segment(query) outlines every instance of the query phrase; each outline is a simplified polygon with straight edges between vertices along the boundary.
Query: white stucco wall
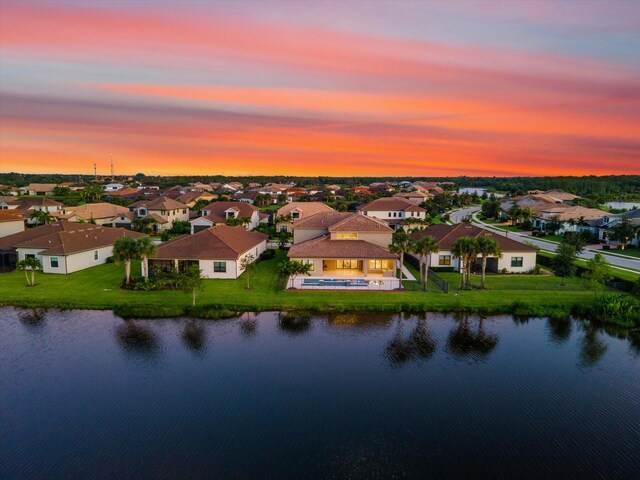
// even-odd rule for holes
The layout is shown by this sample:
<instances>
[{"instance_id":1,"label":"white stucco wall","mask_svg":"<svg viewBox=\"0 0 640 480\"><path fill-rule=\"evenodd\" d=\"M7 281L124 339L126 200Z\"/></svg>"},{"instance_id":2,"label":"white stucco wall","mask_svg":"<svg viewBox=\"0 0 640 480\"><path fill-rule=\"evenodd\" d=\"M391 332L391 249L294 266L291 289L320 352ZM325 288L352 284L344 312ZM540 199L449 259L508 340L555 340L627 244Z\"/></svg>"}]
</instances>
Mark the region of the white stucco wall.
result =
<instances>
[{"instance_id":1,"label":"white stucco wall","mask_svg":"<svg viewBox=\"0 0 640 480\"><path fill-rule=\"evenodd\" d=\"M254 261L258 259L259 255L266 250L266 239L265 241L245 252L236 260L221 259L213 260L200 260L199 265L205 278L210 279L234 279L239 277L244 271L241 266L241 262L244 257L250 254L254 256ZM226 262L226 272L214 272L214 262Z\"/></svg>"},{"instance_id":2,"label":"white stucco wall","mask_svg":"<svg viewBox=\"0 0 640 480\"><path fill-rule=\"evenodd\" d=\"M535 267L536 261L537 252L524 252L520 253L514 252L507 252L503 254L503 257L498 260L498 272L506 268L509 272L514 273L525 273L531 271ZM511 267L511 257L523 257L523 267Z\"/></svg>"},{"instance_id":3,"label":"white stucco wall","mask_svg":"<svg viewBox=\"0 0 640 480\"><path fill-rule=\"evenodd\" d=\"M359 213L372 217L385 220L399 219L412 218L416 218L425 219L425 212L413 212L397 211L391 210L393 211L369 211L365 212L359 211ZM394 212L397 216L393 217ZM388 215L391 214L391 216Z\"/></svg>"},{"instance_id":4,"label":"white stucco wall","mask_svg":"<svg viewBox=\"0 0 640 480\"><path fill-rule=\"evenodd\" d=\"M23 220L16 220L14 221L8 221L0 222L0 237L4 237L12 234L24 231L25 227Z\"/></svg>"}]
</instances>

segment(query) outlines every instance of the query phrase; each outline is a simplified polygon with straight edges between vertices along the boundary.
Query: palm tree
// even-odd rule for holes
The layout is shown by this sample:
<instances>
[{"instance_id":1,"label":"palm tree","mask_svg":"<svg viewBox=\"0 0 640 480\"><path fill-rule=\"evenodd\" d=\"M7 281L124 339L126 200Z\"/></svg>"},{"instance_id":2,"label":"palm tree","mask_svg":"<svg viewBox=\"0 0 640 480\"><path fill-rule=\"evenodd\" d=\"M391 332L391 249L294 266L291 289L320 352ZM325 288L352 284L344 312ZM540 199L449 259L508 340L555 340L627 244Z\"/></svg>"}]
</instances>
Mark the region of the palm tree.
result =
<instances>
[{"instance_id":1,"label":"palm tree","mask_svg":"<svg viewBox=\"0 0 640 480\"><path fill-rule=\"evenodd\" d=\"M35 271L42 269L42 265L40 261L35 257L24 257L26 258L16 263L16 268L21 271L24 271L28 286L35 286ZM31 271L31 279L28 275L27 271Z\"/></svg>"},{"instance_id":2,"label":"palm tree","mask_svg":"<svg viewBox=\"0 0 640 480\"><path fill-rule=\"evenodd\" d=\"M400 267L399 271L400 287L402 290L402 268L404 264L404 254L407 252L412 250L412 242L410 238L407 233L403 230L398 230L393 234L392 239L392 243L389 247L389 252L399 255L400 259Z\"/></svg>"},{"instance_id":3,"label":"palm tree","mask_svg":"<svg viewBox=\"0 0 640 480\"><path fill-rule=\"evenodd\" d=\"M420 264L419 272L420 278L420 283L423 287L424 291L427 291L428 275L428 269L429 267L431 254L439 251L438 243L436 238L429 235L427 235L422 238L413 244L412 252L418 255ZM423 274L423 267L424 269L424 277Z\"/></svg>"},{"instance_id":4,"label":"palm tree","mask_svg":"<svg viewBox=\"0 0 640 480\"><path fill-rule=\"evenodd\" d=\"M478 238L476 242L477 244L477 252L481 257L482 261L482 265L481 286L484 290L485 286L485 278L487 259L489 257L502 257L502 251L497 241L493 238L487 235L485 235Z\"/></svg>"},{"instance_id":5,"label":"palm tree","mask_svg":"<svg viewBox=\"0 0 640 480\"><path fill-rule=\"evenodd\" d=\"M145 279L145 281L148 281L148 258L154 255L156 251L156 247L151 238L147 237L139 238L136 243L138 256L139 256L141 260L142 270L142 275Z\"/></svg>"},{"instance_id":6,"label":"palm tree","mask_svg":"<svg viewBox=\"0 0 640 480\"><path fill-rule=\"evenodd\" d=\"M475 238L464 236L466 237L460 237L452 246L452 255L460 260L460 267L461 279L460 288L468 287L471 285L470 278L470 274L473 260L478 256L477 247L477 242ZM466 275L466 283L465 280L465 273Z\"/></svg>"},{"instance_id":7,"label":"palm tree","mask_svg":"<svg viewBox=\"0 0 640 480\"><path fill-rule=\"evenodd\" d=\"M37 224L47 224L55 221L55 218L50 212L42 210L33 210L30 215L30 218L35 220Z\"/></svg>"},{"instance_id":8,"label":"palm tree","mask_svg":"<svg viewBox=\"0 0 640 480\"><path fill-rule=\"evenodd\" d=\"M508 217L512 220L512 225L516 225L518 219L521 215L522 211L520 207L516 204L513 204L509 209L507 213Z\"/></svg>"},{"instance_id":9,"label":"palm tree","mask_svg":"<svg viewBox=\"0 0 640 480\"><path fill-rule=\"evenodd\" d=\"M124 263L125 267L125 285L129 285L130 281L131 267L131 261L134 259L139 258L138 243L133 239L126 236L122 236L115 241L113 248L113 258L116 264Z\"/></svg>"}]
</instances>

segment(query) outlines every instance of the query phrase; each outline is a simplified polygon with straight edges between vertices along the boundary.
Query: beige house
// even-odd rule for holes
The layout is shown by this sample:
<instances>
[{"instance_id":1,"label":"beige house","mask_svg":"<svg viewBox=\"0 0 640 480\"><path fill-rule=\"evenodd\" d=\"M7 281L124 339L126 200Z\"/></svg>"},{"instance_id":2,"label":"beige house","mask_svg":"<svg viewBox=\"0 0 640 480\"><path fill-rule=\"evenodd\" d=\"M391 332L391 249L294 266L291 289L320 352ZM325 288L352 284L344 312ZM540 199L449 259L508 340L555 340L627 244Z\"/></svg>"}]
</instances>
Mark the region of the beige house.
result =
<instances>
[{"instance_id":1,"label":"beige house","mask_svg":"<svg viewBox=\"0 0 640 480\"><path fill-rule=\"evenodd\" d=\"M114 220L118 217L129 213L129 208L104 202L100 203L95 203L78 206L65 206L53 215L59 219L74 222L80 222L93 223L104 226L113 226Z\"/></svg>"},{"instance_id":2,"label":"beige house","mask_svg":"<svg viewBox=\"0 0 640 480\"><path fill-rule=\"evenodd\" d=\"M460 271L460 262L451 251L454 243L461 237L467 237L478 238L482 236L487 236L496 240L503 252L502 257L489 257L487 263L487 271L492 272L526 273L531 271L536 266L537 253L536 249L513 239L502 236L468 223L462 223L454 225L438 224L430 225L425 229L418 232L413 232L410 236L412 240L416 241L428 235L433 236L438 241L439 251L430 255L429 263L430 267L450 269ZM481 261L479 257L474 268L478 269Z\"/></svg>"},{"instance_id":3,"label":"beige house","mask_svg":"<svg viewBox=\"0 0 640 480\"><path fill-rule=\"evenodd\" d=\"M19 187L19 192L24 195L37 196L35 195L42 196L49 195L53 195L53 191L57 184L47 184L33 183L23 187Z\"/></svg>"},{"instance_id":4,"label":"beige house","mask_svg":"<svg viewBox=\"0 0 640 480\"><path fill-rule=\"evenodd\" d=\"M349 213L327 212L294 221L294 242L288 254L289 259L312 265L311 276L299 276L289 281L289 288L314 289L379 290L393 290L399 288L400 284L394 273L399 266L397 255L390 253L388 248L392 241L393 230L385 223L377 219L357 214Z\"/></svg>"},{"instance_id":5,"label":"beige house","mask_svg":"<svg viewBox=\"0 0 640 480\"><path fill-rule=\"evenodd\" d=\"M63 221L52 224L34 228L3 238L0 244L0 250L6 252L15 251L17 261L30 257L36 257L42 264L44 273L67 274L105 263L113 253L113 245L117 238L126 236L137 239L145 235L123 229L81 224Z\"/></svg>"},{"instance_id":6,"label":"beige house","mask_svg":"<svg viewBox=\"0 0 640 480\"><path fill-rule=\"evenodd\" d=\"M39 196L35 197L26 197L16 198L11 201L5 201L2 205L2 209L15 210L23 215L26 220L27 224L33 225L36 224L36 220L29 218L33 211L42 211L51 213L52 215L61 210L64 205L61 203L45 197L46 196Z\"/></svg>"},{"instance_id":7,"label":"beige house","mask_svg":"<svg viewBox=\"0 0 640 480\"><path fill-rule=\"evenodd\" d=\"M172 229L171 228L174 221L180 221L189 222L189 207L182 203L167 197L162 196L151 200L142 200L129 205L129 210L135 213L136 218L144 218L149 217L155 220L153 227L155 232Z\"/></svg>"},{"instance_id":8,"label":"beige house","mask_svg":"<svg viewBox=\"0 0 640 480\"><path fill-rule=\"evenodd\" d=\"M330 213L335 211L332 208L325 204L320 202L291 202L277 210L276 219L289 216L291 217L291 221L278 221L276 224L276 232L292 232L293 223L297 220L309 217L319 213Z\"/></svg>"},{"instance_id":9,"label":"beige house","mask_svg":"<svg viewBox=\"0 0 640 480\"><path fill-rule=\"evenodd\" d=\"M12 234L24 231L25 227L25 223L23 215L18 212L14 210L0 210L0 238L5 237Z\"/></svg>"},{"instance_id":10,"label":"beige house","mask_svg":"<svg viewBox=\"0 0 640 480\"><path fill-rule=\"evenodd\" d=\"M259 208L244 202L220 201L209 204L201 211L202 216L195 219L191 220L191 233L196 233L218 224L224 224L229 220L233 218L247 218L248 222L246 226L246 230L253 230L260 222Z\"/></svg>"},{"instance_id":11,"label":"beige house","mask_svg":"<svg viewBox=\"0 0 640 480\"><path fill-rule=\"evenodd\" d=\"M357 213L367 216L376 218L384 221L396 229L407 223L407 219L413 219L426 220L426 210L414 203L403 198L393 197L386 197L384 198L379 198L357 208Z\"/></svg>"},{"instance_id":12,"label":"beige house","mask_svg":"<svg viewBox=\"0 0 640 480\"><path fill-rule=\"evenodd\" d=\"M241 226L229 226L220 224L191 235L181 236L162 244L158 247L155 256L148 260L148 267L142 266L142 272L144 276L149 272L156 270L168 271L175 270L184 271L191 265L198 265L206 279L234 279L240 276L244 271L241 263L244 258L251 255L254 262L266 248L267 235L257 232L250 232Z\"/></svg>"}]
</instances>

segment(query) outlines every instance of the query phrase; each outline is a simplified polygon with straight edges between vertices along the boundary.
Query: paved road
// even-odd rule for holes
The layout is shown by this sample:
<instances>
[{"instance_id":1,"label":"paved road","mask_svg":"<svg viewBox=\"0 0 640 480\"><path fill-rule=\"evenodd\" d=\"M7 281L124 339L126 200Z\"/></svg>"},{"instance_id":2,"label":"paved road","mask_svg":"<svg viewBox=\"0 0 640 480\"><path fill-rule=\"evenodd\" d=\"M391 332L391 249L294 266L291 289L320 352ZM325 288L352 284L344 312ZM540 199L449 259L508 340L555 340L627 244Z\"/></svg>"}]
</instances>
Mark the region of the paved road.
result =
<instances>
[{"instance_id":1,"label":"paved road","mask_svg":"<svg viewBox=\"0 0 640 480\"><path fill-rule=\"evenodd\" d=\"M479 207L470 207L455 211L450 214L451 221L454 223L460 223L465 217L470 216L472 219L472 223L492 231L497 234L508 237L517 241L526 242L536 246L544 250L552 252L556 250L558 244L533 237L525 233L507 232L493 227L479 220L476 215L480 209ZM638 273L640 270L640 259L626 258L614 255L598 250L601 253L605 254L605 258L613 267ZM595 250L596 246L588 246L583 253L578 256L583 259L589 259L594 257L596 252Z\"/></svg>"}]
</instances>

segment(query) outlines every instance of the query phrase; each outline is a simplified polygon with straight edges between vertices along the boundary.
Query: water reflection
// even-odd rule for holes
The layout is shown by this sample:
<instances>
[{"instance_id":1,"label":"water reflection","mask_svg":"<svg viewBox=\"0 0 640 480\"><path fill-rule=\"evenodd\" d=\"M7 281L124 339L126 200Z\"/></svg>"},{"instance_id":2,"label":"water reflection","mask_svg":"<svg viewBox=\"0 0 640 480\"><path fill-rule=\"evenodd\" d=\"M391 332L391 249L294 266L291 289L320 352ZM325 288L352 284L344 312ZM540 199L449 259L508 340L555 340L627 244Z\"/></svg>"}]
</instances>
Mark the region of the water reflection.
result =
<instances>
[{"instance_id":1,"label":"water reflection","mask_svg":"<svg viewBox=\"0 0 640 480\"><path fill-rule=\"evenodd\" d=\"M581 359L581 365L585 367L591 367L597 364L602 359L608 348L607 344L599 337L597 329L591 326L585 326L586 330L581 343L580 357Z\"/></svg>"},{"instance_id":2,"label":"water reflection","mask_svg":"<svg viewBox=\"0 0 640 480\"><path fill-rule=\"evenodd\" d=\"M191 319L186 321L181 336L184 344L191 350L195 352L199 352L203 350L205 346L206 333L204 321L200 320Z\"/></svg>"},{"instance_id":3,"label":"water reflection","mask_svg":"<svg viewBox=\"0 0 640 480\"><path fill-rule=\"evenodd\" d=\"M489 333L484 330L484 317L478 316L477 328L473 329L469 314L463 313L453 315L458 325L449 333L448 340L448 349L455 357L472 359L477 361L481 360L485 360L496 347L499 341L499 337L494 333Z\"/></svg>"},{"instance_id":4,"label":"water reflection","mask_svg":"<svg viewBox=\"0 0 640 480\"><path fill-rule=\"evenodd\" d=\"M150 324L143 320L136 321L132 320L124 320L121 324L117 326L115 332L118 343L127 351L141 354L146 356L154 354L158 351L159 346L159 342L157 337L151 329Z\"/></svg>"},{"instance_id":5,"label":"water reflection","mask_svg":"<svg viewBox=\"0 0 640 480\"><path fill-rule=\"evenodd\" d=\"M23 310L19 311L18 317L19 317L21 323L27 327L33 329L37 329L42 328L45 324L47 310L45 309L33 308L35 309Z\"/></svg>"},{"instance_id":6,"label":"water reflection","mask_svg":"<svg viewBox=\"0 0 640 480\"><path fill-rule=\"evenodd\" d=\"M425 360L430 358L436 352L437 344L427 326L426 315L420 315L416 321L416 325L406 338L403 333L405 320L403 320L402 315L397 315L396 330L394 335L390 342L386 346L384 354L391 366L395 367L399 367L412 360L420 359Z\"/></svg>"},{"instance_id":7,"label":"water reflection","mask_svg":"<svg viewBox=\"0 0 640 480\"><path fill-rule=\"evenodd\" d=\"M240 331L243 336L248 337L254 336L257 332L257 327L258 321L255 313L249 313L244 314L242 319L240 323Z\"/></svg>"},{"instance_id":8,"label":"water reflection","mask_svg":"<svg viewBox=\"0 0 640 480\"><path fill-rule=\"evenodd\" d=\"M569 319L556 319L549 317L547 320L547 326L551 340L555 343L559 344L563 343L567 341L571 335L572 331L572 321Z\"/></svg>"},{"instance_id":9,"label":"water reflection","mask_svg":"<svg viewBox=\"0 0 640 480\"><path fill-rule=\"evenodd\" d=\"M278 317L279 317L278 325L280 330L290 335L299 335L308 332L311 328L311 317L308 315L303 313L289 312L281 312Z\"/></svg>"}]
</instances>

